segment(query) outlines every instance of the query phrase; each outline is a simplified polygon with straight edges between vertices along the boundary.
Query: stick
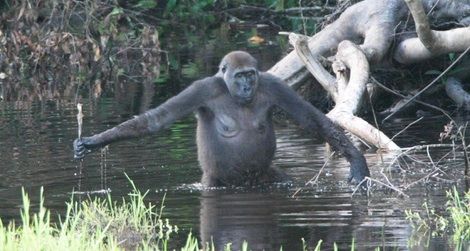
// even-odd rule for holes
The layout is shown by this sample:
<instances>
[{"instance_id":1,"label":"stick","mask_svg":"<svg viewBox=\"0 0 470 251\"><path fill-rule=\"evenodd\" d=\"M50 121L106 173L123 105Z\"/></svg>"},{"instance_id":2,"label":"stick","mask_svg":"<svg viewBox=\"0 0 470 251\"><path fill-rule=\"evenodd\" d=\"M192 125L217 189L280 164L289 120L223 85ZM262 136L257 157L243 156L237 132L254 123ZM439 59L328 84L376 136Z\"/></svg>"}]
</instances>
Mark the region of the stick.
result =
<instances>
[{"instance_id":1,"label":"stick","mask_svg":"<svg viewBox=\"0 0 470 251\"><path fill-rule=\"evenodd\" d=\"M331 158L335 153L335 151L333 151L328 157L325 161L323 165L317 175L313 177L308 181L305 183L305 187L306 186L310 184L314 185L313 184L317 183L319 177L325 167L328 163ZM291 197L294 198L302 189L303 188L298 188Z\"/></svg>"},{"instance_id":2,"label":"stick","mask_svg":"<svg viewBox=\"0 0 470 251\"><path fill-rule=\"evenodd\" d=\"M414 102L436 110L439 111L445 115L449 120L453 121L452 117L444 110L443 109L438 107L431 104L426 103L419 100L413 100L413 102ZM373 77L371 77L371 78L375 84L376 84L381 88L388 92L392 93L404 99L407 99L407 97L398 92L391 89L387 87L382 84L377 80ZM383 121L382 122L383 124Z\"/></svg>"},{"instance_id":3,"label":"stick","mask_svg":"<svg viewBox=\"0 0 470 251\"><path fill-rule=\"evenodd\" d=\"M423 117L421 117L419 118L408 125L403 129L393 136L391 139L393 142L394 137L395 138L408 129L408 128L417 123L423 119Z\"/></svg>"},{"instance_id":4,"label":"stick","mask_svg":"<svg viewBox=\"0 0 470 251\"><path fill-rule=\"evenodd\" d=\"M83 116L84 116L82 112L82 105L81 103L77 103L77 108L78 112L77 114L78 132L78 138L81 139L82 132ZM82 177L83 163L83 159L80 159L79 165L78 169L79 167L78 176L79 174L78 181L78 191L81 192L81 183ZM81 201L81 198L80 199Z\"/></svg>"},{"instance_id":5,"label":"stick","mask_svg":"<svg viewBox=\"0 0 470 251\"><path fill-rule=\"evenodd\" d=\"M83 116L82 109L82 105L81 103L77 103L77 107L78 111L77 115L78 129L78 138L81 139L82 130Z\"/></svg>"},{"instance_id":6,"label":"stick","mask_svg":"<svg viewBox=\"0 0 470 251\"><path fill-rule=\"evenodd\" d=\"M354 196L355 193L359 188L362 183L363 182L374 182L390 189L397 192L399 194L407 198L409 198L409 195L406 194L402 191L396 187L392 184L391 183L387 184L378 180L370 178L371 177L365 177L363 181L361 183L357 185L351 197Z\"/></svg>"}]
</instances>

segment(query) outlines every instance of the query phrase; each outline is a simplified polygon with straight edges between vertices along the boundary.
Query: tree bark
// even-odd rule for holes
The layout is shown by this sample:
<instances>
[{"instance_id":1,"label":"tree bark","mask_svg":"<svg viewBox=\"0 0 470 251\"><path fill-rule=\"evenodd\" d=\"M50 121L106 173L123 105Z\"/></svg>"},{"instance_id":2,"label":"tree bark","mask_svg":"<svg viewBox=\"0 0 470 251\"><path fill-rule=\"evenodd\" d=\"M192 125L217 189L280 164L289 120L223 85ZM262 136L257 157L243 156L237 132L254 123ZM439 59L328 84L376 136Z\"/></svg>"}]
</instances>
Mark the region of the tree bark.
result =
<instances>
[{"instance_id":1,"label":"tree bark","mask_svg":"<svg viewBox=\"0 0 470 251\"><path fill-rule=\"evenodd\" d=\"M431 30L429 22L422 3L418 0L405 0L414 19L418 38L412 38L402 41L397 47L394 53L394 59L403 64L419 62L433 57L452 52L462 52L470 47L470 27L458 28L445 31L437 31Z\"/></svg>"},{"instance_id":2,"label":"tree bark","mask_svg":"<svg viewBox=\"0 0 470 251\"><path fill-rule=\"evenodd\" d=\"M386 150L397 150L401 148L379 130L355 115L361 102L370 71L369 64L381 64L389 55L402 64L421 61L436 56L451 52L463 52L470 46L470 28L466 27L443 31L432 31L426 14L443 18L452 18L463 21L469 19L470 11L470 2L465 0L406 0L408 7L403 0L365 0L354 5L345 10L336 21L327 26L320 32L309 38L293 34L289 36L294 46L295 50L279 61L269 72L285 81L289 86L296 88L307 78L310 72L331 97L336 105L327 115L336 123L366 142ZM407 21L410 12L414 18L418 37L402 39L396 32L397 28ZM329 57L335 55L333 66L336 75L336 79L322 66L318 59L320 57ZM392 42L398 39L398 46L393 47Z\"/></svg>"},{"instance_id":3,"label":"tree bark","mask_svg":"<svg viewBox=\"0 0 470 251\"><path fill-rule=\"evenodd\" d=\"M449 97L455 102L458 107L463 109L466 111L470 111L470 94L465 91L462 86L459 80L451 77L452 78L447 79L445 87L446 92Z\"/></svg>"}]
</instances>

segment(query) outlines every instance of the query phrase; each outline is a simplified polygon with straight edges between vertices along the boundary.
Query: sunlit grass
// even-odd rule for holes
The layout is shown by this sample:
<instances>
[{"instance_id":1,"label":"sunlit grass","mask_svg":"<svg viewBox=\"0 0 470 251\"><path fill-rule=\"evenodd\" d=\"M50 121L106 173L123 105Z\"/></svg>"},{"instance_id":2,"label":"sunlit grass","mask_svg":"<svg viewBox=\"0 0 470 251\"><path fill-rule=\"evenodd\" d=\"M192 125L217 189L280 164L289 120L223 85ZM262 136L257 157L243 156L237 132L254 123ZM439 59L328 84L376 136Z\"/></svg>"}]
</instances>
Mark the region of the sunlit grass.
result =
<instances>
[{"instance_id":1,"label":"sunlit grass","mask_svg":"<svg viewBox=\"0 0 470 251\"><path fill-rule=\"evenodd\" d=\"M38 212L32 214L29 196L22 190L23 205L21 212L21 223L10 222L8 225L4 225L0 218L0 250L14 251L19 250L94 250L170 250L169 243L172 235L178 231L177 227L170 224L168 220L161 218L163 207L158 207L144 201L147 193L143 194L135 188L134 182L130 181L134 190L120 201L113 201L110 196L85 200L80 203L73 200L67 204L65 218L61 218L56 222L52 222L50 211L44 207L44 200L43 189L40 190L40 200ZM202 250L198 239L189 232L185 245L176 250L189 251L197 251ZM244 251L250 250L245 241L240 249ZM232 248L230 243L224 246L224 250L230 251ZM206 250L216 250L214 245L210 244Z\"/></svg>"},{"instance_id":2,"label":"sunlit grass","mask_svg":"<svg viewBox=\"0 0 470 251\"><path fill-rule=\"evenodd\" d=\"M168 243L171 234L177 232L177 227L172 225L167 221L160 218L162 208L157 208L153 205L144 201L146 195L139 192L131 181L134 190L120 202L112 201L111 197L90 199L80 203L72 201L68 203L65 218L60 220L56 223L51 222L50 211L44 207L43 189L41 189L39 209L37 213L30 213L31 206L29 196L23 191L23 208L21 212L21 224L16 225L13 221L6 226L0 220L0 250L111 250L130 249L151 250L168 250ZM198 250L196 249L183 249L187 250Z\"/></svg>"},{"instance_id":3,"label":"sunlit grass","mask_svg":"<svg viewBox=\"0 0 470 251\"><path fill-rule=\"evenodd\" d=\"M14 251L19 250L85 250L157 250L208 251L221 250L212 243L206 243L205 250L196 237L189 233L185 242L178 247L173 241L170 249L170 243L178 229L166 219L161 218L163 206L158 207L144 200L148 192L142 194L130 180L133 191L121 200L112 200L110 196L105 197L89 198L81 202L71 200L67 205L65 216L55 221L51 221L51 213L44 205L43 189L40 190L40 200L38 212L31 212L31 206L29 196L22 190L23 205L21 212L21 223L11 222L5 226L0 218L0 250ZM244 242L240 247L234 247L229 243L225 244L222 250L228 251L233 250L239 250L246 251L251 250L248 242ZM324 250L321 239L314 247L308 247L306 243L302 238L302 250ZM456 209L450 213L459 215L458 222L468 222L468 214L464 217L461 212ZM464 202L457 197L454 202L462 207ZM459 232L466 232L468 237L468 229L457 228ZM354 240L352 240L351 251L356 249ZM338 250L338 246L334 244L333 250ZM464 200L469 201L468 196ZM279 250L284 250L281 246Z\"/></svg>"},{"instance_id":4,"label":"sunlit grass","mask_svg":"<svg viewBox=\"0 0 470 251\"><path fill-rule=\"evenodd\" d=\"M410 210L406 210L407 219L410 221L417 232L429 232L433 236L447 234L449 231L452 235L452 240L455 244L459 244L462 242L466 242L470 241L470 191L466 193L461 197L455 187L453 189L447 192L447 196L448 200L446 204L446 210L448 214L447 216L437 213L434 209L430 209L427 204L423 204L424 209L424 213L413 212Z\"/></svg>"},{"instance_id":5,"label":"sunlit grass","mask_svg":"<svg viewBox=\"0 0 470 251\"><path fill-rule=\"evenodd\" d=\"M462 199L459 194L455 188L451 191L446 192L450 200L447 203L447 210L450 214L450 219L452 228L453 236L454 241L458 242L463 240L468 242L470 239L470 191L464 194Z\"/></svg>"}]
</instances>

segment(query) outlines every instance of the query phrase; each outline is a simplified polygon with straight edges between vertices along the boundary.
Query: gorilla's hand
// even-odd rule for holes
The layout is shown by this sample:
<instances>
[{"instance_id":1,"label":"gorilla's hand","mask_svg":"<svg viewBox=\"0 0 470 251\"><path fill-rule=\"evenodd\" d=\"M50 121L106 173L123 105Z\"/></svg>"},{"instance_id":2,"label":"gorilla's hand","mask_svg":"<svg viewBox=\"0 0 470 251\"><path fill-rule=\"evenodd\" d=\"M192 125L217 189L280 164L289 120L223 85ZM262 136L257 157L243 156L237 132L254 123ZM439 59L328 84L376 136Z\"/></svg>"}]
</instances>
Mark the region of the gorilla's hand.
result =
<instances>
[{"instance_id":1,"label":"gorilla's hand","mask_svg":"<svg viewBox=\"0 0 470 251\"><path fill-rule=\"evenodd\" d=\"M358 184L361 183L361 187L367 189L367 182L364 181L365 178L370 176L370 173L365 160L363 156L362 156L351 162L351 164L350 173L348 178L348 182L351 182L353 179L357 185Z\"/></svg>"},{"instance_id":2,"label":"gorilla's hand","mask_svg":"<svg viewBox=\"0 0 470 251\"><path fill-rule=\"evenodd\" d=\"M80 159L84 158L86 153L89 152L93 147L94 149L91 139L88 137L81 137L83 138L78 138L74 140L73 144L74 152L74 158L76 159Z\"/></svg>"}]
</instances>

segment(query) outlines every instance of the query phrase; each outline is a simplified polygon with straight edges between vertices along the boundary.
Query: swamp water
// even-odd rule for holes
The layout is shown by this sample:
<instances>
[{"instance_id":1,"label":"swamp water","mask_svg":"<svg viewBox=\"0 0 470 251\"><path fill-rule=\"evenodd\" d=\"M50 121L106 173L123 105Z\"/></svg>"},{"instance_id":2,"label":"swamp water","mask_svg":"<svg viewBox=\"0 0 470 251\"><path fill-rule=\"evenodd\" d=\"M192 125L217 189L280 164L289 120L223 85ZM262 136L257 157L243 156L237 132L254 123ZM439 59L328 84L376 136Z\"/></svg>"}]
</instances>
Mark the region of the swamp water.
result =
<instances>
[{"instance_id":1,"label":"swamp water","mask_svg":"<svg viewBox=\"0 0 470 251\"><path fill-rule=\"evenodd\" d=\"M442 211L446 201L445 190L453 185L438 181L414 185L404 192L410 197L402 197L382 187L375 187L371 196L356 194L351 197L354 187L346 182L349 171L349 164L342 158L332 160L322 172L317 185L304 185L321 170L326 158L324 144L293 124L277 125L276 135L278 147L274 164L286 171L295 180L291 187L278 186L246 189L224 189L202 190L198 184L201 174L198 166L195 141L195 120L192 116L153 136L112 144L106 153L94 152L88 155L83 162L83 177L79 175L79 162L73 159L72 142L77 135L76 108L73 100L65 98L40 102L18 101L0 101L0 217L4 220L18 219L21 206L21 186L25 188L34 202L38 202L39 188L44 186L47 206L55 213L62 213L73 191L86 192L109 189L113 198L119 198L132 190L125 173L130 177L141 191L149 190L148 200L160 203L166 193L164 216L179 227L182 242L190 230L203 241L213 240L217 247L229 242L236 251L244 239L252 250L279 250L280 245L285 250L302 250L302 237L308 246L315 247L319 240L323 240L323 247L330 250L335 241L340 249L347 249L353 241L359 250L366 250L378 247L388 250L442 250L450 248L446 238L431 238L427 235L418 236L422 241L417 241L410 225L405 218L405 210L422 211L422 203L427 202L430 207ZM165 100L168 95L161 96L160 87L136 86L129 92L109 92L97 100L84 99L84 120L83 135L87 136L111 127ZM396 143L403 145L438 143L439 132L448 121L440 117L422 119L396 138ZM386 174L395 185L410 184L428 174L431 170L408 165L406 173ZM372 177L383 180L380 171L388 166L394 156L382 156L369 152L366 156L372 173ZM383 128L389 135L394 135L416 119L411 118L392 121ZM457 177L463 173L462 158L458 156L448 161L447 169ZM447 153L450 149L432 149L428 157L426 150L413 156L429 162L429 156L435 160ZM153 97L150 106L148 100L149 94ZM457 183L459 191L465 188Z\"/></svg>"}]
</instances>

